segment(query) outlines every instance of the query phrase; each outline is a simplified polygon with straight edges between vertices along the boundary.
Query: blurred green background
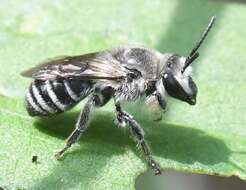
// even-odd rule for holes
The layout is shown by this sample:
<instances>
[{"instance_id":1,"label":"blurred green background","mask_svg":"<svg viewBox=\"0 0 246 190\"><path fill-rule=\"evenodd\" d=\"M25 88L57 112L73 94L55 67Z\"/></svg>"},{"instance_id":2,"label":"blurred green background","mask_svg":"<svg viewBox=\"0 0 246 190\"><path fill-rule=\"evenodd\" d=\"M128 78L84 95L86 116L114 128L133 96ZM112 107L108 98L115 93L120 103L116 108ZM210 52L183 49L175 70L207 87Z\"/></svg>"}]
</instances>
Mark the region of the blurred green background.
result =
<instances>
[{"instance_id":1,"label":"blurred green background","mask_svg":"<svg viewBox=\"0 0 246 190\"><path fill-rule=\"evenodd\" d=\"M245 83L246 79L246 45L245 41L246 29L246 5L244 1L168 0L137 0L127 1L109 0L105 1L97 0L86 1L76 0L67 1L63 0L44 1L30 0L0 0L0 149L0 187L9 189L134 189L136 177L147 169L144 160L136 150L135 145L128 132L117 129L113 123L114 116L112 103L97 111L89 129L77 144L65 157L60 163L53 158L53 151L61 147L66 138L72 130L81 107L83 103L67 114L43 120L38 120L28 116L23 105L23 97L30 80L20 77L20 72L46 59L60 55L74 55L101 50L124 44L141 44L158 50L163 53L170 52L187 55L199 37L202 30L212 15L217 15L216 23L206 42L200 51L201 56L194 64L194 78L199 87L198 102L196 106L192 107L170 99L168 110L161 122L153 122L134 106L128 108L145 129L146 137L152 148L155 159L161 164L162 168L196 173L215 174L225 176L234 175L246 180L246 156L245 152L246 142L246 119L245 115L246 105L245 95L246 89ZM38 155L39 164L31 164L32 155Z\"/></svg>"}]
</instances>

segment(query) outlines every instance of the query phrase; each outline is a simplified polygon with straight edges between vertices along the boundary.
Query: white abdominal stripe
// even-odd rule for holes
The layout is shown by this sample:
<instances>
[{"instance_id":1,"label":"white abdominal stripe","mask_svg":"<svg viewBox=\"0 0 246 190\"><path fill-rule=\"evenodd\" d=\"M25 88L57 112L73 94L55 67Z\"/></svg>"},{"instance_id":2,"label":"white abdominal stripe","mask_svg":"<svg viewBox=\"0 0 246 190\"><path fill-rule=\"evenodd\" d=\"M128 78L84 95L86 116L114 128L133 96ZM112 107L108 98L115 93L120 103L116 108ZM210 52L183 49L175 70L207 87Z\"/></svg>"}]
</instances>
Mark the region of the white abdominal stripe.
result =
<instances>
[{"instance_id":1,"label":"white abdominal stripe","mask_svg":"<svg viewBox=\"0 0 246 190\"><path fill-rule=\"evenodd\" d=\"M80 96L79 98L76 94L71 88L69 84L65 79L63 82L63 83L67 92L70 97L70 98L76 102L80 100Z\"/></svg>"},{"instance_id":2,"label":"white abdominal stripe","mask_svg":"<svg viewBox=\"0 0 246 190\"><path fill-rule=\"evenodd\" d=\"M33 94L37 102L43 110L44 110L49 113L54 113L58 111L56 110L50 106L48 104L44 99L41 94L41 93L35 83L34 84L33 82L32 87Z\"/></svg>"},{"instance_id":3,"label":"white abdominal stripe","mask_svg":"<svg viewBox=\"0 0 246 190\"><path fill-rule=\"evenodd\" d=\"M46 89L50 98L52 101L57 107L59 109L62 111L66 110L67 106L68 105L63 104L58 98L53 89L51 82L48 80L45 82L46 88Z\"/></svg>"},{"instance_id":4,"label":"white abdominal stripe","mask_svg":"<svg viewBox=\"0 0 246 190\"><path fill-rule=\"evenodd\" d=\"M33 98L32 93L31 95L30 89L26 94L26 100L27 102L32 108L35 112L43 114L46 114L46 112L42 110L39 106L35 101Z\"/></svg>"}]
</instances>

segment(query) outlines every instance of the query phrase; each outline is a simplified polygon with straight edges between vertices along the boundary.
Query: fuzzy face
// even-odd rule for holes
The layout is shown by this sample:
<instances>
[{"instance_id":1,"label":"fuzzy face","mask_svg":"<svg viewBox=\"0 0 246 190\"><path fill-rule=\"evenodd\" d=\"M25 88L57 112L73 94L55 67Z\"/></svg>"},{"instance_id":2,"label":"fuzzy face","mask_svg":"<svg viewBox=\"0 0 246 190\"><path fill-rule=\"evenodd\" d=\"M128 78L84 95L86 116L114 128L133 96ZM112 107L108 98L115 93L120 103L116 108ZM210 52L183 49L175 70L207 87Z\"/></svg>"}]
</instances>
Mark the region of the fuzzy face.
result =
<instances>
[{"instance_id":1,"label":"fuzzy face","mask_svg":"<svg viewBox=\"0 0 246 190\"><path fill-rule=\"evenodd\" d=\"M168 59L166 65L161 74L162 80L164 87L168 94L172 97L188 103L191 105L195 105L196 103L197 87L193 80L192 81L191 75L192 71L191 66L187 67L185 71L182 74L182 69L184 66L186 58L178 55L171 55Z\"/></svg>"}]
</instances>

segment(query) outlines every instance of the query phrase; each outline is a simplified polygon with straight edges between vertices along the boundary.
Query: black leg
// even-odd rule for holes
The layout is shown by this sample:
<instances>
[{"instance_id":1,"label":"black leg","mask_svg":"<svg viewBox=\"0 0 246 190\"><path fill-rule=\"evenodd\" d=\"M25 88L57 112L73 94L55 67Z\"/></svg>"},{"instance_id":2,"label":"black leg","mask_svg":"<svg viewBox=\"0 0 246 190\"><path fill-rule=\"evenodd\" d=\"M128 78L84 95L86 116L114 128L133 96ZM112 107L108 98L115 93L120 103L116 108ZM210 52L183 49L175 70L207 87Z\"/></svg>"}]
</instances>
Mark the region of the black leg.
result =
<instances>
[{"instance_id":1,"label":"black leg","mask_svg":"<svg viewBox=\"0 0 246 190\"><path fill-rule=\"evenodd\" d=\"M159 166L154 160L151 155L151 152L149 147L145 141L144 136L144 132L140 125L135 121L131 115L123 111L122 111L121 107L119 103L116 103L117 119L119 122L120 123L125 123L129 126L134 138L135 136L144 154L149 165L154 171L156 175L162 174Z\"/></svg>"},{"instance_id":2,"label":"black leg","mask_svg":"<svg viewBox=\"0 0 246 190\"><path fill-rule=\"evenodd\" d=\"M55 156L57 159L61 158L65 151L70 147L80 138L81 134L82 133L87 129L88 123L92 113L93 109L97 104L99 100L99 98L97 95L93 95L88 101L85 105L85 106L79 117L78 122L77 120L76 126L74 130L71 134L66 141L66 143L63 149L62 149L57 152L56 152Z\"/></svg>"}]
</instances>

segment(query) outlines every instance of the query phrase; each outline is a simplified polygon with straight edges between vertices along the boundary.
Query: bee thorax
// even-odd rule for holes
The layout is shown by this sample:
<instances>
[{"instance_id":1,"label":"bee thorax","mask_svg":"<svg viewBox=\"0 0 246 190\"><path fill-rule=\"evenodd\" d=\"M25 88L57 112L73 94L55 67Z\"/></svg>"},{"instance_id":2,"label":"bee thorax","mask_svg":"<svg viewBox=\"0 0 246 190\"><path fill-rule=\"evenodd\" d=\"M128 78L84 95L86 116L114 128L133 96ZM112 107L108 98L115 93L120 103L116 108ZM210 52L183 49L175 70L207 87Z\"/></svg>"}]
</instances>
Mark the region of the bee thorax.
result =
<instances>
[{"instance_id":1,"label":"bee thorax","mask_svg":"<svg viewBox=\"0 0 246 190\"><path fill-rule=\"evenodd\" d=\"M139 79L129 83L124 83L119 86L115 91L115 97L117 101L122 102L128 102L135 101L139 98L144 95L145 87L145 81L143 79Z\"/></svg>"}]
</instances>

